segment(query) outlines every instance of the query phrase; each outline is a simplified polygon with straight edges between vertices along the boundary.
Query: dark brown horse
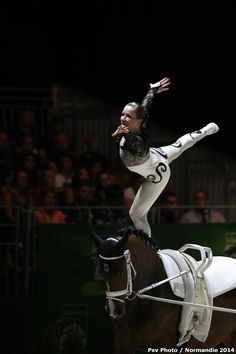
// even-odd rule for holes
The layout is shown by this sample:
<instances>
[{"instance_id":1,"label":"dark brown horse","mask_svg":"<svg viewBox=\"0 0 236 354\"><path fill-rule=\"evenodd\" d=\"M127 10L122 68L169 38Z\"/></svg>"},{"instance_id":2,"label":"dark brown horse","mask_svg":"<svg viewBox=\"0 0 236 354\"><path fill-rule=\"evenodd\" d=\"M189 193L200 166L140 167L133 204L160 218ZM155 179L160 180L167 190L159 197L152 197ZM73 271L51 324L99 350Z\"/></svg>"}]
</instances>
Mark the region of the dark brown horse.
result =
<instances>
[{"instance_id":1,"label":"dark brown horse","mask_svg":"<svg viewBox=\"0 0 236 354\"><path fill-rule=\"evenodd\" d=\"M179 334L178 328L181 315L182 306L174 304L158 302L140 298L136 295L139 290L161 281L167 278L163 264L157 252L158 248L154 240L141 231L133 228L121 229L117 234L104 240L93 232L92 238L98 248L98 259L100 271L106 284L107 309L114 325L115 335L115 354L133 354L137 351L152 352L172 350L177 353L181 348L176 346L178 342ZM199 341L193 337L181 347L197 349L214 348L220 344L230 348L236 349L236 314L216 311L213 310L211 325L208 337L204 343ZM236 309L236 288L215 298L213 306L223 308ZM162 285L154 288L147 293L153 296L175 300L183 300L173 294L170 284L167 282Z\"/></svg>"}]
</instances>

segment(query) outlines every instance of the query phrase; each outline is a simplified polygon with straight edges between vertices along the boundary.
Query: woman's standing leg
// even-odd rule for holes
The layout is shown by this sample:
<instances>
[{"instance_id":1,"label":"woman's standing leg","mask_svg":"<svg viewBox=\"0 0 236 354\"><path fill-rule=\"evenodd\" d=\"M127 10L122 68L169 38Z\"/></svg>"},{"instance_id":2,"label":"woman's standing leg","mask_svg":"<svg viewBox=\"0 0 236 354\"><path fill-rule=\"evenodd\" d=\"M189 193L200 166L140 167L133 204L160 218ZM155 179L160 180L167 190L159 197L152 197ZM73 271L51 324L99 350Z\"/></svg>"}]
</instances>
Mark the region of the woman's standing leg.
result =
<instances>
[{"instance_id":1,"label":"woman's standing leg","mask_svg":"<svg viewBox=\"0 0 236 354\"><path fill-rule=\"evenodd\" d=\"M167 178L162 179L159 183L154 183L150 181L146 180L144 182L139 189L135 197L129 212L130 217L136 228L142 229L145 232L151 237L151 229L148 220L148 213L150 209L165 187L169 179L170 173L168 173Z\"/></svg>"}]
</instances>

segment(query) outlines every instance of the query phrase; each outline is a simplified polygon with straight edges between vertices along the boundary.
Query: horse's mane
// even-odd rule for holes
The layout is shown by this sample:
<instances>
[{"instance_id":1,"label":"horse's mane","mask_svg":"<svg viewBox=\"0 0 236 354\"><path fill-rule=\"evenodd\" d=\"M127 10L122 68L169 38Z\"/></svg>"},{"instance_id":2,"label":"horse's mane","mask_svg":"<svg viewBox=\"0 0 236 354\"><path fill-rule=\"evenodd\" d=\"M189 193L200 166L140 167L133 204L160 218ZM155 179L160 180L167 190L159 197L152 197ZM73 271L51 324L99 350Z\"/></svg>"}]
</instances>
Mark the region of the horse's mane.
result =
<instances>
[{"instance_id":1,"label":"horse's mane","mask_svg":"<svg viewBox=\"0 0 236 354\"><path fill-rule=\"evenodd\" d=\"M152 238L146 233L141 229L136 228L132 226L127 226L129 227L122 228L117 232L117 236L121 237L133 235L141 239L142 243L143 242L153 249L157 251L160 249L160 248L156 240Z\"/></svg>"}]
</instances>

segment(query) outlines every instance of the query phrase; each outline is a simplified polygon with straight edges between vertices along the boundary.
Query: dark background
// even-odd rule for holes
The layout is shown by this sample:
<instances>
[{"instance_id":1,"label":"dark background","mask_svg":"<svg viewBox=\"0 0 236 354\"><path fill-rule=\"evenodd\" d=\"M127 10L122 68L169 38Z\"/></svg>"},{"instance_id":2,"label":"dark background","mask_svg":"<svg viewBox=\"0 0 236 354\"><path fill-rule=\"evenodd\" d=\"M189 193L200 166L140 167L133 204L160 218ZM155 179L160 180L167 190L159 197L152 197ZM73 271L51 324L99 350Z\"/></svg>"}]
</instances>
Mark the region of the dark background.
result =
<instances>
[{"instance_id":1,"label":"dark background","mask_svg":"<svg viewBox=\"0 0 236 354\"><path fill-rule=\"evenodd\" d=\"M233 126L235 114L233 103L235 72L235 40L234 33L235 13L233 9L233 1L216 2L210 1L187 2L183 1L120 1L108 0L79 2L72 4L68 1L53 3L34 0L30 3L20 2L16 4L9 2L7 6L2 6L0 35L1 47L0 86L48 87L56 83L70 86L94 97L100 98L121 108L128 101L141 99L147 90L149 83L157 81L166 75L172 78L171 91L161 96L153 106L156 122L166 128L174 130L180 134L200 128L209 122L214 121L220 125L220 133L205 140L204 144L235 158L236 150L234 146L235 135Z\"/></svg>"}]
</instances>

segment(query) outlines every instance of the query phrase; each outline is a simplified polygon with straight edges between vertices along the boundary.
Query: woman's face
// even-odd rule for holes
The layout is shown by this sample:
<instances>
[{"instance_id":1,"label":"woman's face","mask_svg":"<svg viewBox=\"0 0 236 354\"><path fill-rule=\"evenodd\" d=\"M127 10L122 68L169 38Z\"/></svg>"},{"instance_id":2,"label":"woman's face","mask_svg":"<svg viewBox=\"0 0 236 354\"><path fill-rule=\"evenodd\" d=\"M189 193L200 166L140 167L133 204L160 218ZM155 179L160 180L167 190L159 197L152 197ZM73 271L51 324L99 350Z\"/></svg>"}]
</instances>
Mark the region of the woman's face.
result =
<instances>
[{"instance_id":1,"label":"woman's face","mask_svg":"<svg viewBox=\"0 0 236 354\"><path fill-rule=\"evenodd\" d=\"M127 126L131 131L135 132L139 132L140 130L140 126L142 122L142 119L138 119L136 115L135 109L129 105L126 105L123 110L121 115L120 122L121 120L121 125Z\"/></svg>"},{"instance_id":2,"label":"woman's face","mask_svg":"<svg viewBox=\"0 0 236 354\"><path fill-rule=\"evenodd\" d=\"M17 186L20 188L26 188L28 184L28 175L27 173L23 171L19 171L16 178L17 182Z\"/></svg>"},{"instance_id":3,"label":"woman's face","mask_svg":"<svg viewBox=\"0 0 236 354\"><path fill-rule=\"evenodd\" d=\"M54 187L55 185L55 173L52 171L48 169L49 170L45 170L44 175L44 183L45 185Z\"/></svg>"},{"instance_id":4,"label":"woman's face","mask_svg":"<svg viewBox=\"0 0 236 354\"><path fill-rule=\"evenodd\" d=\"M83 168L82 167L79 171L78 177L78 181L89 181L90 177L89 175L89 171L87 169Z\"/></svg>"},{"instance_id":5,"label":"woman's face","mask_svg":"<svg viewBox=\"0 0 236 354\"><path fill-rule=\"evenodd\" d=\"M33 156L32 155L28 155L25 160L24 163L25 166L28 171L32 171L35 167L35 160Z\"/></svg>"},{"instance_id":6,"label":"woman's face","mask_svg":"<svg viewBox=\"0 0 236 354\"><path fill-rule=\"evenodd\" d=\"M44 199L44 205L47 206L55 206L56 200L55 195L53 193L49 192L45 194Z\"/></svg>"}]
</instances>

